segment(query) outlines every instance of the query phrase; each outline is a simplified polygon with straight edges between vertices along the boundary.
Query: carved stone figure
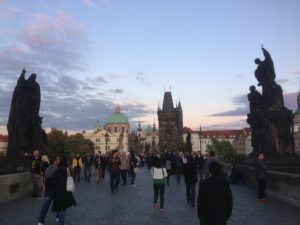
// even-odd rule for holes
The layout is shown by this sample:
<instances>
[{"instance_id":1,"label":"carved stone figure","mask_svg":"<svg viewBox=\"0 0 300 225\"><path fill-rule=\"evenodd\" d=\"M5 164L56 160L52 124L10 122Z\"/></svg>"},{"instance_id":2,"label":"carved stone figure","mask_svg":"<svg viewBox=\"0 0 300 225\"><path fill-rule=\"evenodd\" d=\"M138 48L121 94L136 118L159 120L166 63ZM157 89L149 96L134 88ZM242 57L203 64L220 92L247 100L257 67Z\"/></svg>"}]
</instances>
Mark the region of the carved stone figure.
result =
<instances>
[{"instance_id":1,"label":"carved stone figure","mask_svg":"<svg viewBox=\"0 0 300 225\"><path fill-rule=\"evenodd\" d=\"M36 80L36 75L32 74L26 81L25 76L26 71L24 67L14 90L11 105L7 127L8 133L7 162L7 170L11 172L17 171L18 167L22 167L22 160L24 153L30 153L35 150L39 150L42 152L46 150L47 140L47 136L45 132L42 128L42 117L39 116L40 102L41 100L40 87Z\"/></svg>"},{"instance_id":2,"label":"carved stone figure","mask_svg":"<svg viewBox=\"0 0 300 225\"><path fill-rule=\"evenodd\" d=\"M266 49L262 48L265 58L264 62L256 58L255 62L258 66L255 72L255 76L259 82L257 86L262 86L262 94L259 93L253 85L250 88L250 92L248 95L250 110L247 121L249 123L252 130L252 141L253 151L252 155L256 155L263 152L268 157L282 155L295 155L295 145L293 135L293 112L284 106L283 93L282 87L275 82L276 77L273 62L269 53Z\"/></svg>"}]
</instances>

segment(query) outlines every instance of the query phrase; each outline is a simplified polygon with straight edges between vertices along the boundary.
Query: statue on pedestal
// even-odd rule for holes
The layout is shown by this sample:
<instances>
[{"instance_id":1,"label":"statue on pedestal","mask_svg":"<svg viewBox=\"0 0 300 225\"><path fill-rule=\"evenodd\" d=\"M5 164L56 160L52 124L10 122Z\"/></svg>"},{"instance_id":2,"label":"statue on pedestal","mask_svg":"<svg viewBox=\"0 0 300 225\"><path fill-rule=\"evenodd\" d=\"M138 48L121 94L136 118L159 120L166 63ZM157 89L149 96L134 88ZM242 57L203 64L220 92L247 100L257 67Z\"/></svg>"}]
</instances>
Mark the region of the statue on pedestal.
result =
<instances>
[{"instance_id":1,"label":"statue on pedestal","mask_svg":"<svg viewBox=\"0 0 300 225\"><path fill-rule=\"evenodd\" d=\"M46 150L47 140L47 136L45 132L42 128L42 119L39 115L41 97L39 84L36 81L36 74L31 74L27 81L25 78L26 71L24 67L13 93L7 127L8 133L7 162L7 170L10 172L14 172L18 170L18 167L22 167L22 160L25 153L31 153L35 150L42 152Z\"/></svg>"},{"instance_id":2,"label":"statue on pedestal","mask_svg":"<svg viewBox=\"0 0 300 225\"><path fill-rule=\"evenodd\" d=\"M256 58L255 62L258 66L254 73L259 83L257 85L262 87L262 94L259 93L253 84L250 88L250 93L248 94L248 98L250 106L250 112L247 121L249 123L252 130L252 144L253 150L252 155L256 156L260 153L263 153L267 157L282 155L295 155L295 145L293 135L293 112L284 106L283 91L280 85L276 83L275 79L276 77L274 66L271 56L267 50L262 47L262 50L265 57L265 61Z\"/></svg>"}]
</instances>

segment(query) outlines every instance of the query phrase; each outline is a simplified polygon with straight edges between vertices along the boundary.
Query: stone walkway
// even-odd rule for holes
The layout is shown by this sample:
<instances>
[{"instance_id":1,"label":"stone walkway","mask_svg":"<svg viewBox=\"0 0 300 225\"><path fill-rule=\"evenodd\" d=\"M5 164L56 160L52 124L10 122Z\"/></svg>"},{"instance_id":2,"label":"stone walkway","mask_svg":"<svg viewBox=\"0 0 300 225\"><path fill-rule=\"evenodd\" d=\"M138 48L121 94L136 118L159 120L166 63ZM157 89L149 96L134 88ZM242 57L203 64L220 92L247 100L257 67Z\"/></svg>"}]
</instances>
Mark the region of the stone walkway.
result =
<instances>
[{"instance_id":1,"label":"stone walkway","mask_svg":"<svg viewBox=\"0 0 300 225\"><path fill-rule=\"evenodd\" d=\"M102 184L96 185L93 179L91 184L82 182L76 186L76 192L75 196L79 206L68 209L66 221L67 225L195 225L200 223L197 217L197 210L186 204L185 197L185 188L183 184L177 185L175 181L175 177L171 177L171 185L166 188L165 203L165 211L162 213L153 209L153 199L152 182L150 174L147 169L141 169L136 180L137 187L125 186L127 187L119 186L119 193L110 195L108 175ZM233 214L228 224L231 225L300 225L300 209L291 206L275 199L271 199L265 203L259 202L256 198L256 192L244 185L232 186L234 198L234 205ZM37 200L30 197L24 197L15 201L0 205L0 225L33 225L37 224L37 217L42 204L42 200ZM49 213L46 221L46 225L56 225L54 214Z\"/></svg>"}]
</instances>

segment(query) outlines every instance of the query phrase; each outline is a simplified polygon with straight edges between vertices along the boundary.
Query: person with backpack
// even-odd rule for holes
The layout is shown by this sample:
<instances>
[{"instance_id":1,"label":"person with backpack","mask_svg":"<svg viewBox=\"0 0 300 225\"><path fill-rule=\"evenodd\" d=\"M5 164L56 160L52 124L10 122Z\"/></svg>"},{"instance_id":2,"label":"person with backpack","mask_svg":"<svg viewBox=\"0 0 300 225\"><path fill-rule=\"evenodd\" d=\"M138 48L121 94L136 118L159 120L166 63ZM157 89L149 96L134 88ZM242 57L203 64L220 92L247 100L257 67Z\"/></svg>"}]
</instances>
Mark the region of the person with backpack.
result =
<instances>
[{"instance_id":1,"label":"person with backpack","mask_svg":"<svg viewBox=\"0 0 300 225\"><path fill-rule=\"evenodd\" d=\"M157 208L158 196L160 196L160 211L162 212L164 209L164 198L165 188L166 178L168 175L167 170L164 168L162 163L159 157L158 156L154 156L152 164L153 166L151 169L151 173L153 180L154 200L154 208Z\"/></svg>"},{"instance_id":2,"label":"person with backpack","mask_svg":"<svg viewBox=\"0 0 300 225\"><path fill-rule=\"evenodd\" d=\"M45 180L45 185L44 200L43 205L41 209L38 221L39 222L38 225L42 225L44 224L47 213L53 201L54 195L54 184L55 186L54 179L54 174L57 169L58 169L58 165L60 164L60 157L56 156L55 156L49 161L51 161L51 165L46 169L44 174Z\"/></svg>"}]
</instances>

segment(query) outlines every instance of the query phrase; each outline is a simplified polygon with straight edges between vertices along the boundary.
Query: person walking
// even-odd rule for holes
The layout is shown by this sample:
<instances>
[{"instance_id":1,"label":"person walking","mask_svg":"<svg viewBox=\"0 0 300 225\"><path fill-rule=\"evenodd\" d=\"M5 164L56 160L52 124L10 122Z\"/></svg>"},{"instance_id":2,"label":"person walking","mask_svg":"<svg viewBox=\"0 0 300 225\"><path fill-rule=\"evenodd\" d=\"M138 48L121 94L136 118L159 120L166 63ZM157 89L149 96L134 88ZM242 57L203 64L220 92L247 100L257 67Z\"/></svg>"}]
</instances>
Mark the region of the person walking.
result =
<instances>
[{"instance_id":1,"label":"person walking","mask_svg":"<svg viewBox=\"0 0 300 225\"><path fill-rule=\"evenodd\" d=\"M264 162L264 154L262 153L260 153L255 161L255 171L257 180L258 190L258 199L262 201L266 201L267 199L265 191L266 190L267 178L267 168Z\"/></svg>"},{"instance_id":2,"label":"person walking","mask_svg":"<svg viewBox=\"0 0 300 225\"><path fill-rule=\"evenodd\" d=\"M139 161L135 153L133 152L131 155L130 162L130 166L131 182L131 186L135 187L136 186L135 183L136 174L138 173L138 163Z\"/></svg>"},{"instance_id":3,"label":"person walking","mask_svg":"<svg viewBox=\"0 0 300 225\"><path fill-rule=\"evenodd\" d=\"M32 160L31 165L31 171L30 169L31 174L31 178L33 186L33 191L32 196L36 198L41 198L41 161L38 150L33 151L33 155L30 155L27 153L24 154L26 158L28 158Z\"/></svg>"},{"instance_id":4,"label":"person walking","mask_svg":"<svg viewBox=\"0 0 300 225\"><path fill-rule=\"evenodd\" d=\"M203 176L203 172L205 160L203 155L201 151L200 150L198 161L199 172L200 180L202 180Z\"/></svg>"},{"instance_id":5,"label":"person walking","mask_svg":"<svg viewBox=\"0 0 300 225\"><path fill-rule=\"evenodd\" d=\"M197 181L197 159L194 157L190 155L187 157L187 161L183 164L183 172L186 189L186 198L188 203L191 203L191 207L195 207L195 189Z\"/></svg>"},{"instance_id":6,"label":"person walking","mask_svg":"<svg viewBox=\"0 0 300 225\"><path fill-rule=\"evenodd\" d=\"M209 171L209 164L212 162L216 161L216 155L214 151L210 151L208 157L205 159L203 169L203 175L204 175L203 179L206 179L207 178L211 175Z\"/></svg>"},{"instance_id":7,"label":"person walking","mask_svg":"<svg viewBox=\"0 0 300 225\"><path fill-rule=\"evenodd\" d=\"M197 208L198 210L198 217L200 221L201 225L226 225L227 220L230 218L232 211L233 203L232 194L229 183L227 181L223 171L220 163L214 161L209 164L208 167L211 176L201 181L199 185L198 204Z\"/></svg>"},{"instance_id":8,"label":"person walking","mask_svg":"<svg viewBox=\"0 0 300 225\"><path fill-rule=\"evenodd\" d=\"M175 156L174 161L175 170L176 174L177 184L180 184L182 171L183 165L182 157L182 153L181 152Z\"/></svg>"},{"instance_id":9,"label":"person walking","mask_svg":"<svg viewBox=\"0 0 300 225\"><path fill-rule=\"evenodd\" d=\"M49 159L47 155L43 155L41 158L41 179L40 177L42 186L42 192L41 196L44 196L45 188L45 172L46 170L49 166Z\"/></svg>"},{"instance_id":10,"label":"person walking","mask_svg":"<svg viewBox=\"0 0 300 225\"><path fill-rule=\"evenodd\" d=\"M52 212L56 212L57 214L58 221L58 225L65 225L65 221L66 213L67 209L71 207L71 206L75 206L77 205L72 192L68 192L67 189L67 180L68 176L71 176L71 172L67 165L67 159L65 156L61 157L59 166L57 170L55 171L54 176L54 196L52 208Z\"/></svg>"},{"instance_id":11,"label":"person walking","mask_svg":"<svg viewBox=\"0 0 300 225\"><path fill-rule=\"evenodd\" d=\"M82 160L79 153L78 152L75 158L74 158L72 162L72 166L74 173L74 181L76 181L80 182L81 172L81 170L83 166Z\"/></svg>"},{"instance_id":12,"label":"person walking","mask_svg":"<svg viewBox=\"0 0 300 225\"><path fill-rule=\"evenodd\" d=\"M101 163L101 151L98 151L96 154L95 160L94 161L95 165L96 177L96 182L97 184L101 182L101 176L102 172Z\"/></svg>"},{"instance_id":13,"label":"person walking","mask_svg":"<svg viewBox=\"0 0 300 225\"><path fill-rule=\"evenodd\" d=\"M105 173L108 166L108 158L107 154L103 154L102 156L102 153L100 158L101 162L101 178L104 179L105 177Z\"/></svg>"},{"instance_id":14,"label":"person walking","mask_svg":"<svg viewBox=\"0 0 300 225\"><path fill-rule=\"evenodd\" d=\"M166 179L168 187L170 184L170 179L172 167L172 164L171 157L170 153L167 153L165 157L165 167L167 171L167 173L168 175Z\"/></svg>"},{"instance_id":15,"label":"person walking","mask_svg":"<svg viewBox=\"0 0 300 225\"><path fill-rule=\"evenodd\" d=\"M111 157L111 159L109 159L109 166L110 178L110 182L111 194L113 194L116 192L118 192L118 186L120 182L120 167L121 163L119 155L117 151L114 151Z\"/></svg>"},{"instance_id":16,"label":"person walking","mask_svg":"<svg viewBox=\"0 0 300 225\"><path fill-rule=\"evenodd\" d=\"M47 213L53 201L54 195L54 190L55 186L54 175L55 172L58 168L59 163L60 165L60 158L57 156L53 156L55 157L51 158L51 165L46 169L44 174L45 180L45 185L44 200L43 205L40 212L38 221L38 225L44 225L45 219L47 215Z\"/></svg>"},{"instance_id":17,"label":"person walking","mask_svg":"<svg viewBox=\"0 0 300 225\"><path fill-rule=\"evenodd\" d=\"M121 163L120 168L121 172L121 176L123 184L123 186L125 186L127 182L128 170L129 170L130 162L130 161L125 151L123 151L120 158Z\"/></svg>"},{"instance_id":18,"label":"person walking","mask_svg":"<svg viewBox=\"0 0 300 225\"><path fill-rule=\"evenodd\" d=\"M165 189L166 177L168 176L167 171L163 166L163 165L160 158L157 156L156 155L153 159L152 163L153 167L151 169L151 173L153 180L154 200L154 208L157 208L158 196L160 196L160 211L162 212L164 209L164 197Z\"/></svg>"},{"instance_id":19,"label":"person walking","mask_svg":"<svg viewBox=\"0 0 300 225\"><path fill-rule=\"evenodd\" d=\"M90 183L91 175L91 171L94 160L93 157L92 157L90 152L88 152L84 158L83 160L84 168L84 177L86 182Z\"/></svg>"}]
</instances>

